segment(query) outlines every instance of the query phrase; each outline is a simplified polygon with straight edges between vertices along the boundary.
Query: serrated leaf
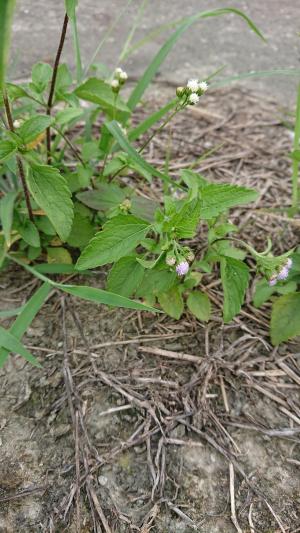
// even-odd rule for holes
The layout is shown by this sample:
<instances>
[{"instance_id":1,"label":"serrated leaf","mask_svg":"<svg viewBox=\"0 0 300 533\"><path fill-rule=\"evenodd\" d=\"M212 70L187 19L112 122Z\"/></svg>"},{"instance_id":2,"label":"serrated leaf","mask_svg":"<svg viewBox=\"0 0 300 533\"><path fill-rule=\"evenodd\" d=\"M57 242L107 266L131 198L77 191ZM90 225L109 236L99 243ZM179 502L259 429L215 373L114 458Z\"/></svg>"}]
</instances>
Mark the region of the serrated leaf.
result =
<instances>
[{"instance_id":1,"label":"serrated leaf","mask_svg":"<svg viewBox=\"0 0 300 533\"><path fill-rule=\"evenodd\" d=\"M193 238L195 235L197 227L199 223L200 217L200 201L196 199L192 201L187 203L186 203L176 215L172 218L171 225L175 227L176 234L179 239L189 238Z\"/></svg>"},{"instance_id":2,"label":"serrated leaf","mask_svg":"<svg viewBox=\"0 0 300 533\"><path fill-rule=\"evenodd\" d=\"M18 194L14 191L10 191L1 198L0 203L0 219L4 234L5 240L8 246L10 246L10 235L13 218L13 212L15 199Z\"/></svg>"},{"instance_id":3,"label":"serrated leaf","mask_svg":"<svg viewBox=\"0 0 300 533\"><path fill-rule=\"evenodd\" d=\"M224 184L209 184L201 189L200 195L201 201L201 219L210 219L216 217L221 213L232 207L241 205L253 201L257 198L258 194L256 191L247 188L234 185Z\"/></svg>"},{"instance_id":4,"label":"serrated leaf","mask_svg":"<svg viewBox=\"0 0 300 533\"><path fill-rule=\"evenodd\" d=\"M221 258L221 277L224 295L223 312L223 318L225 323L230 322L234 316L238 314L244 301L245 294L249 281L249 270L246 264L239 260L228 257Z\"/></svg>"},{"instance_id":5,"label":"serrated leaf","mask_svg":"<svg viewBox=\"0 0 300 533\"><path fill-rule=\"evenodd\" d=\"M194 291L189 294L187 301L187 305L192 314L199 320L207 322L210 318L211 310L211 305L209 297L205 293L198 291Z\"/></svg>"},{"instance_id":6,"label":"serrated leaf","mask_svg":"<svg viewBox=\"0 0 300 533\"><path fill-rule=\"evenodd\" d=\"M123 296L129 297L133 295L140 284L142 280L144 274L144 270L142 266L137 262L135 256L126 256L128 257L123 257L115 263L109 273L107 280L107 290L111 292L119 294Z\"/></svg>"},{"instance_id":7,"label":"serrated leaf","mask_svg":"<svg viewBox=\"0 0 300 533\"><path fill-rule=\"evenodd\" d=\"M78 260L76 265L79 270L99 266L117 261L122 257L129 254L145 237L151 226L146 222L131 215L119 215L110 220L104 225L103 230L96 234L82 253Z\"/></svg>"},{"instance_id":8,"label":"serrated leaf","mask_svg":"<svg viewBox=\"0 0 300 533\"><path fill-rule=\"evenodd\" d=\"M164 312L173 318L179 320L183 312L184 308L184 304L181 293L178 286L174 286L166 292L158 294L158 300Z\"/></svg>"},{"instance_id":9,"label":"serrated leaf","mask_svg":"<svg viewBox=\"0 0 300 533\"><path fill-rule=\"evenodd\" d=\"M271 339L273 344L277 345L284 341L286 341L300 334L300 292L296 292L287 294L278 298L274 304L272 309L271 322Z\"/></svg>"},{"instance_id":10,"label":"serrated leaf","mask_svg":"<svg viewBox=\"0 0 300 533\"><path fill-rule=\"evenodd\" d=\"M27 145L33 141L42 133L54 122L53 118L46 115L37 115L30 118L22 123L22 124L18 130L18 134L19 134L24 144Z\"/></svg>"},{"instance_id":11,"label":"serrated leaf","mask_svg":"<svg viewBox=\"0 0 300 533\"><path fill-rule=\"evenodd\" d=\"M17 150L17 146L14 142L2 140L1 142L0 140L0 162L4 162L5 160L9 159L15 154Z\"/></svg>"},{"instance_id":12,"label":"serrated leaf","mask_svg":"<svg viewBox=\"0 0 300 533\"><path fill-rule=\"evenodd\" d=\"M102 80L94 77L89 79L84 83L75 89L74 93L80 98L98 105L112 118L113 118L115 111L120 114L126 117L129 117L131 112L130 110L123 100L112 91L111 86Z\"/></svg>"},{"instance_id":13,"label":"serrated leaf","mask_svg":"<svg viewBox=\"0 0 300 533\"><path fill-rule=\"evenodd\" d=\"M32 165L27 177L28 186L33 197L37 204L43 209L62 241L66 240L71 230L73 219L73 203L71 199L71 194L65 179L56 168L45 165Z\"/></svg>"}]
</instances>

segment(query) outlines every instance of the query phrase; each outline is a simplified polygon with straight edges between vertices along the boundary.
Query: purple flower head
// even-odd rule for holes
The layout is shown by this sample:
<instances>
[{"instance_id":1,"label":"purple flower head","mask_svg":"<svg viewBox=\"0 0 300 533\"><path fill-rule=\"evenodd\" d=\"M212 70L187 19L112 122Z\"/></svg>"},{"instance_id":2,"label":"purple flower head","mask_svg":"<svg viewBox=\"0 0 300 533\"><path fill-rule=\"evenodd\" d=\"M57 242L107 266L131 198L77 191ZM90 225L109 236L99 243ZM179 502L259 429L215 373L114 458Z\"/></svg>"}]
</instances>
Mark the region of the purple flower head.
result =
<instances>
[{"instance_id":1,"label":"purple flower head","mask_svg":"<svg viewBox=\"0 0 300 533\"><path fill-rule=\"evenodd\" d=\"M287 279L289 272L289 270L287 266L285 265L280 271L277 277L277 279L281 281Z\"/></svg>"},{"instance_id":2,"label":"purple flower head","mask_svg":"<svg viewBox=\"0 0 300 533\"><path fill-rule=\"evenodd\" d=\"M277 282L277 277L272 276L269 281L269 286L275 286Z\"/></svg>"},{"instance_id":3,"label":"purple flower head","mask_svg":"<svg viewBox=\"0 0 300 533\"><path fill-rule=\"evenodd\" d=\"M181 261L176 267L176 271L179 276L183 276L186 275L189 269L189 265L188 262L184 260L185 261Z\"/></svg>"},{"instance_id":4,"label":"purple flower head","mask_svg":"<svg viewBox=\"0 0 300 533\"><path fill-rule=\"evenodd\" d=\"M288 270L292 267L293 262L291 258L288 258L286 264L287 265L285 265Z\"/></svg>"}]
</instances>

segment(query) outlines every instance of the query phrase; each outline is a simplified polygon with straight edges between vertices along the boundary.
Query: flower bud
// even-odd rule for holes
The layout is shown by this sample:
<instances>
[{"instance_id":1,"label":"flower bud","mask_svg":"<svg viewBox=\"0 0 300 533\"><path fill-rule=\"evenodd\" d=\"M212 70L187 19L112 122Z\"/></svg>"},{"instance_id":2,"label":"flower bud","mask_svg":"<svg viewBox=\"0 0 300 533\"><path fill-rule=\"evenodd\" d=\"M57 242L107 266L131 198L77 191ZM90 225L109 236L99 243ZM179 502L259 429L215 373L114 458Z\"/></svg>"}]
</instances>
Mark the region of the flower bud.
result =
<instances>
[{"instance_id":1,"label":"flower bud","mask_svg":"<svg viewBox=\"0 0 300 533\"><path fill-rule=\"evenodd\" d=\"M126 198L119 206L120 210L124 212L128 212L131 208L132 205L130 199L128 199Z\"/></svg>"},{"instance_id":2,"label":"flower bud","mask_svg":"<svg viewBox=\"0 0 300 533\"><path fill-rule=\"evenodd\" d=\"M120 85L118 80L114 79L113 79L110 84L113 92L116 93L118 93L120 89Z\"/></svg>"},{"instance_id":3,"label":"flower bud","mask_svg":"<svg viewBox=\"0 0 300 533\"><path fill-rule=\"evenodd\" d=\"M180 98L185 95L186 89L187 88L181 87L177 87L176 92L177 97Z\"/></svg>"},{"instance_id":4,"label":"flower bud","mask_svg":"<svg viewBox=\"0 0 300 533\"><path fill-rule=\"evenodd\" d=\"M174 266L176 262L176 259L174 255L172 254L168 254L166 258L166 264L169 266Z\"/></svg>"},{"instance_id":5,"label":"flower bud","mask_svg":"<svg viewBox=\"0 0 300 533\"><path fill-rule=\"evenodd\" d=\"M191 262L194 261L195 257L194 253L191 251L190 251L187 256L186 255L187 260Z\"/></svg>"}]
</instances>

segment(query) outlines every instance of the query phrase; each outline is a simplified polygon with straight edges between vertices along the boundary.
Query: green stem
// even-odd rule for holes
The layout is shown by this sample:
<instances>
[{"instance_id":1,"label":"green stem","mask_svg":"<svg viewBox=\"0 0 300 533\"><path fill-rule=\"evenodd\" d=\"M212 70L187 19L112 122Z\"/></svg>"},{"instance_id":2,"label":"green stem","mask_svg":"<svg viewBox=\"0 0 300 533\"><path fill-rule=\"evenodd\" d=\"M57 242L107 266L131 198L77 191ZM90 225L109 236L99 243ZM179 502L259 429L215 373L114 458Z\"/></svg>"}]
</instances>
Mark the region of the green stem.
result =
<instances>
[{"instance_id":1,"label":"green stem","mask_svg":"<svg viewBox=\"0 0 300 533\"><path fill-rule=\"evenodd\" d=\"M297 210L299 201L298 175L299 167L299 161L294 159L292 166L292 209ZM296 117L295 123L294 138L293 149L296 150L299 148L300 132L300 84L299 84L297 96Z\"/></svg>"},{"instance_id":2,"label":"green stem","mask_svg":"<svg viewBox=\"0 0 300 533\"><path fill-rule=\"evenodd\" d=\"M29 191L26 183L24 167L21 158L18 156L16 156L16 159L23 190L29 217L30 220L33 221L33 213L31 204ZM7 93L5 89L3 91L3 100L7 119L8 127L10 131L14 132L14 128L12 115L9 101Z\"/></svg>"}]
</instances>

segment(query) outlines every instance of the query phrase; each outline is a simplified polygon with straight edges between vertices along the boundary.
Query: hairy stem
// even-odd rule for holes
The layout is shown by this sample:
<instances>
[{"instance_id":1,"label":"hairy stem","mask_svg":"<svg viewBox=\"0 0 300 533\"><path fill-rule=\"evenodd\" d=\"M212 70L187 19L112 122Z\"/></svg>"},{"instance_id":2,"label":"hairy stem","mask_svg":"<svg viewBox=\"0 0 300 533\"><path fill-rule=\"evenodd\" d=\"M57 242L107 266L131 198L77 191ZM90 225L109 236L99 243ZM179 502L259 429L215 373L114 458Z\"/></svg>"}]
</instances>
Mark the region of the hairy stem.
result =
<instances>
[{"instance_id":1,"label":"hairy stem","mask_svg":"<svg viewBox=\"0 0 300 533\"><path fill-rule=\"evenodd\" d=\"M49 95L47 103L47 115L51 115L54 94L57 75L60 59L64 44L69 19L67 14L65 14L64 20L61 33L59 44L56 55L54 64L52 77L51 82ZM47 161L49 165L51 162L51 136L50 127L48 127L46 133L47 157Z\"/></svg>"},{"instance_id":2,"label":"hairy stem","mask_svg":"<svg viewBox=\"0 0 300 533\"><path fill-rule=\"evenodd\" d=\"M30 200L30 196L25 177L25 173L24 168L22 161L18 155L16 158L20 177L24 193L27 208L30 221L33 221L33 213L31 204ZM3 98L6 115L7 119L8 127L10 131L14 132L14 128L10 105L6 90L3 90Z\"/></svg>"}]
</instances>

